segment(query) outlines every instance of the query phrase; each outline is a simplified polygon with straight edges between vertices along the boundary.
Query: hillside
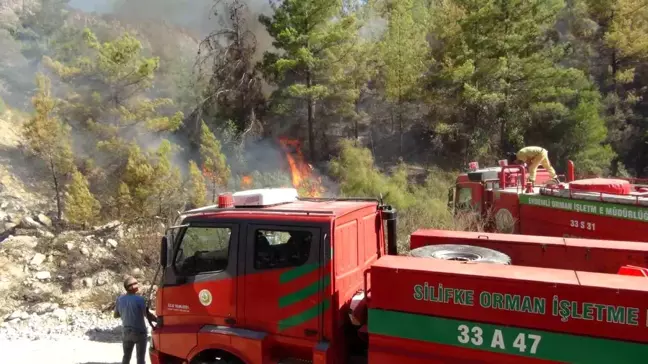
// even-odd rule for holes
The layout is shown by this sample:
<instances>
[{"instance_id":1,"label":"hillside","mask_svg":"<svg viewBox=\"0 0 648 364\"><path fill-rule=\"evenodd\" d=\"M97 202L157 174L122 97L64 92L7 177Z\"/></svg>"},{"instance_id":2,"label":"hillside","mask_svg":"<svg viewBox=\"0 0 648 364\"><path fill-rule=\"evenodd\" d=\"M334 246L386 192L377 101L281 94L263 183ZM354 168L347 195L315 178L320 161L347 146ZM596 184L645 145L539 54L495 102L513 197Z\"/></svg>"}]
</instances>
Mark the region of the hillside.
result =
<instances>
[{"instance_id":1,"label":"hillside","mask_svg":"<svg viewBox=\"0 0 648 364\"><path fill-rule=\"evenodd\" d=\"M487 2L404 0L349 1L181 0L86 1L81 10L76 0L0 0L0 269L0 313L5 318L0 333L13 338L71 332L83 336L97 324L113 327L114 321L92 322L90 309L106 310L119 292L123 274L137 274L145 284L152 279L160 234L184 209L212 204L221 192L254 188L294 186L304 196L382 197L399 210L399 248L408 250L408 234L420 227L478 230L483 227L475 215L453 216L447 208L447 191L455 176L473 160L485 166L526 145L543 145L559 172L572 159L583 175L630 175L640 177L648 175L648 80L648 6L637 6L636 1L539 0ZM68 323L71 316L78 317L81 326Z\"/></svg>"}]
</instances>

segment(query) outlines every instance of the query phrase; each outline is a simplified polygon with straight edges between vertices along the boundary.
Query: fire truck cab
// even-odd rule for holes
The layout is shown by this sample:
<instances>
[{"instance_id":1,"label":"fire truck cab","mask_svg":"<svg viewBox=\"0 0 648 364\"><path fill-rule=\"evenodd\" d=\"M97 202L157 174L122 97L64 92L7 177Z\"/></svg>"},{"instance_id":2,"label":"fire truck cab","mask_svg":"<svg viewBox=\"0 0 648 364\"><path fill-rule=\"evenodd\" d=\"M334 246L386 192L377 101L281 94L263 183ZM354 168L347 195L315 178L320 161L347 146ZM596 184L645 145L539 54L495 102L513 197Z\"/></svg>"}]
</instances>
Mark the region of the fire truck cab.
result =
<instances>
[{"instance_id":1,"label":"fire truck cab","mask_svg":"<svg viewBox=\"0 0 648 364\"><path fill-rule=\"evenodd\" d=\"M517 165L508 166L504 161L500 161L500 166L480 168L477 162L472 162L468 171L459 175L456 180L455 185L450 188L449 193L448 206L455 211L465 211L470 210L481 214L485 216L493 206L496 201L496 191L508 188L520 193L524 191L526 183L526 178L528 171L525 166ZM546 168L539 167L536 174L536 185L543 185L552 179ZM568 172L568 176L558 176L569 181L574 180L573 173ZM573 172L573 163L569 160L570 171Z\"/></svg>"},{"instance_id":2,"label":"fire truck cab","mask_svg":"<svg viewBox=\"0 0 648 364\"><path fill-rule=\"evenodd\" d=\"M395 242L395 211L377 200L313 199L300 199L293 187L244 191L219 196L219 204L184 212L179 225L169 228L162 242L160 260L163 273L156 299L157 327L153 332L150 351L152 363L306 363L319 356L327 357L329 363L342 363L358 348L367 348L361 339L362 331L352 325L348 313L352 298L368 285L365 273L378 258L386 253L385 229L391 241ZM348 331L359 331L350 336Z\"/></svg>"}]
</instances>

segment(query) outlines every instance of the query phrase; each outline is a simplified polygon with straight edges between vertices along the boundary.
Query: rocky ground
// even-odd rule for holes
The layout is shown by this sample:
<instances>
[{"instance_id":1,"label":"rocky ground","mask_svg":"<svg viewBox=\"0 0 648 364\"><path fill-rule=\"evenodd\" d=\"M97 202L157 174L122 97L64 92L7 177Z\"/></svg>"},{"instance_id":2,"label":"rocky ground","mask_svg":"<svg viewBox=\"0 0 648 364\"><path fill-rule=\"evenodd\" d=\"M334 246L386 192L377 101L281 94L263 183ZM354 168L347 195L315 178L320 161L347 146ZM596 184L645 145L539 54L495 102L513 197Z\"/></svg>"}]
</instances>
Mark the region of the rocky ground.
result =
<instances>
[{"instance_id":1,"label":"rocky ground","mask_svg":"<svg viewBox=\"0 0 648 364\"><path fill-rule=\"evenodd\" d=\"M2 363L112 363L121 361L120 321L111 317L112 305L117 297L123 293L122 282L125 275L134 275L141 281L145 295L153 277L150 269L156 260L162 226L151 224L147 226L127 226L118 221L80 231L65 229L53 223L55 215L51 206L51 198L42 192L47 180L30 172L32 162L22 151L18 130L21 124L10 112L0 115L0 345L3 349Z\"/></svg>"}]
</instances>

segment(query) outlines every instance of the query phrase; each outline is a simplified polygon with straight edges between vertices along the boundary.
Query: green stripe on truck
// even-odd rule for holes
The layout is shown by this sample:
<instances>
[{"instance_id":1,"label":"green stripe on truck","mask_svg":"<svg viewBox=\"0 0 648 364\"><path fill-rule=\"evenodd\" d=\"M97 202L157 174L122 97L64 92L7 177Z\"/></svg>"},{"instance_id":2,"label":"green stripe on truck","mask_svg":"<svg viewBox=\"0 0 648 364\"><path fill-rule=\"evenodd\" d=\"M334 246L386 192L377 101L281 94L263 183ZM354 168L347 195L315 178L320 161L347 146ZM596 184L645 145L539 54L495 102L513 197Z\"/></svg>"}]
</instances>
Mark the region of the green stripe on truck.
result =
<instances>
[{"instance_id":1,"label":"green stripe on truck","mask_svg":"<svg viewBox=\"0 0 648 364\"><path fill-rule=\"evenodd\" d=\"M319 316L323 313L323 311L329 308L330 302L328 298L295 315L289 317L278 322L279 331L283 331L290 328L303 324L309 320Z\"/></svg>"},{"instance_id":2,"label":"green stripe on truck","mask_svg":"<svg viewBox=\"0 0 648 364\"><path fill-rule=\"evenodd\" d=\"M609 202L600 202L553 197L541 195L529 195L521 194L519 197L520 204L539 207L543 207L583 213L607 217L617 218L635 221L648 222L648 208Z\"/></svg>"},{"instance_id":3,"label":"green stripe on truck","mask_svg":"<svg viewBox=\"0 0 648 364\"><path fill-rule=\"evenodd\" d=\"M384 310L369 309L368 328L369 333L441 344L519 356L569 363L603 364L644 363L648 357L648 344L644 344L583 336L495 325Z\"/></svg>"},{"instance_id":4,"label":"green stripe on truck","mask_svg":"<svg viewBox=\"0 0 648 364\"><path fill-rule=\"evenodd\" d=\"M279 307L282 308L306 299L311 296L323 290L329 286L330 282L330 277L327 276L322 279L320 287L320 280L316 281L300 290L280 297L279 300Z\"/></svg>"}]
</instances>

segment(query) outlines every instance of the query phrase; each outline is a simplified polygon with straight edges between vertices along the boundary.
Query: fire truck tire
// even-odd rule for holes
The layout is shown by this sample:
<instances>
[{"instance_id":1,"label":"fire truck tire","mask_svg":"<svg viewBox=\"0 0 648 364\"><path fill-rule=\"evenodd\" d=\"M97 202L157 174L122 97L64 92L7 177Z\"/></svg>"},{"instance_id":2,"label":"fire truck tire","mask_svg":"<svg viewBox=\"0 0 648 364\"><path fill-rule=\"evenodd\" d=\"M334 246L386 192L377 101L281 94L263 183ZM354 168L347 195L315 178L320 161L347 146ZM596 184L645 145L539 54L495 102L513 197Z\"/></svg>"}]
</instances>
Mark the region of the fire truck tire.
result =
<instances>
[{"instance_id":1,"label":"fire truck tire","mask_svg":"<svg viewBox=\"0 0 648 364\"><path fill-rule=\"evenodd\" d=\"M244 364L244 362L235 356L227 352L219 350L208 350L203 352L193 359L190 364Z\"/></svg>"},{"instance_id":2,"label":"fire truck tire","mask_svg":"<svg viewBox=\"0 0 648 364\"><path fill-rule=\"evenodd\" d=\"M476 246L466 245L443 244L441 245L430 245L414 249L409 252L410 256L414 257L429 258L458 261L482 263L511 265L511 258L507 255L501 252L491 249Z\"/></svg>"}]
</instances>

